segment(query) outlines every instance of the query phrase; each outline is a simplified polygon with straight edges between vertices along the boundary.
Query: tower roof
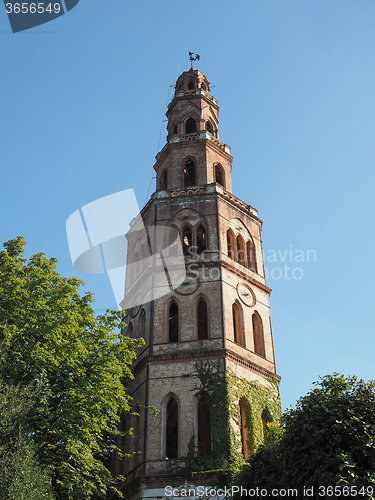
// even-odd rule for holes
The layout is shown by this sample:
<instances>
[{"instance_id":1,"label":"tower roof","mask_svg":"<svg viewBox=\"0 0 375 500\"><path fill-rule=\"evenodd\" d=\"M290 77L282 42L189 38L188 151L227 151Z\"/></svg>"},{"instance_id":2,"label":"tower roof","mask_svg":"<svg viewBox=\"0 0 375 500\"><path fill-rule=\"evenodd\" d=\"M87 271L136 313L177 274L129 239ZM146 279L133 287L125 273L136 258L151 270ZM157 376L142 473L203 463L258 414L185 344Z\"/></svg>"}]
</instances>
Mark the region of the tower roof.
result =
<instances>
[{"instance_id":1,"label":"tower roof","mask_svg":"<svg viewBox=\"0 0 375 500\"><path fill-rule=\"evenodd\" d=\"M175 93L182 91L192 90L195 89L200 88L209 92L210 90L210 83L207 78L203 73L198 70L190 69L190 70L183 72L179 77L176 82L176 89Z\"/></svg>"}]
</instances>

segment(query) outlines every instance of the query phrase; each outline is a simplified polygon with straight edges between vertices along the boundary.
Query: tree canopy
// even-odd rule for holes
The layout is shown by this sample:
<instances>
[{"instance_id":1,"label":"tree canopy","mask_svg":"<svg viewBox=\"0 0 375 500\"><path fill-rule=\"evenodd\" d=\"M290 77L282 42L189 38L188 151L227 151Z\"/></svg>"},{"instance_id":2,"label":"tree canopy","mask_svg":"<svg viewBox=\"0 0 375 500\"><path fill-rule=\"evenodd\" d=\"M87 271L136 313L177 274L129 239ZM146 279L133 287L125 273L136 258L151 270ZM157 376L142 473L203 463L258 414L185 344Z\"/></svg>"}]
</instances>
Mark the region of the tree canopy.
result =
<instances>
[{"instance_id":1,"label":"tree canopy","mask_svg":"<svg viewBox=\"0 0 375 500\"><path fill-rule=\"evenodd\" d=\"M321 486L344 486L364 488L362 498L371 498L375 490L375 381L365 382L354 377L346 377L337 373L323 377L315 384L315 388L305 396L298 400L296 407L287 410L283 417L283 423L278 439L261 447L244 467L239 477L238 483L247 488L295 488L302 492L304 487L313 487L316 494Z\"/></svg>"},{"instance_id":2,"label":"tree canopy","mask_svg":"<svg viewBox=\"0 0 375 500\"><path fill-rule=\"evenodd\" d=\"M74 499L105 498L109 487L114 483L109 470L110 455L116 448L115 439L119 432L118 427L120 414L129 411L129 401L124 388L124 382L132 377L130 366L135 357L135 349L141 342L124 336L120 332L122 314L116 311L109 311L104 315L96 317L92 307L93 295L89 292L81 296L78 289L84 284L80 279L61 277L56 269L57 259L45 257L43 253L34 254L29 260L24 258L25 239L19 237L4 244L5 249L0 254L0 405L15 425L4 428L0 436L0 449L14 438L14 429L16 425L22 444L27 442L29 457L35 452L41 465L50 475L56 498ZM26 398L25 411L18 416L6 406L7 394L15 393L19 399L24 397L25 391L33 394L32 400Z\"/></svg>"}]
</instances>

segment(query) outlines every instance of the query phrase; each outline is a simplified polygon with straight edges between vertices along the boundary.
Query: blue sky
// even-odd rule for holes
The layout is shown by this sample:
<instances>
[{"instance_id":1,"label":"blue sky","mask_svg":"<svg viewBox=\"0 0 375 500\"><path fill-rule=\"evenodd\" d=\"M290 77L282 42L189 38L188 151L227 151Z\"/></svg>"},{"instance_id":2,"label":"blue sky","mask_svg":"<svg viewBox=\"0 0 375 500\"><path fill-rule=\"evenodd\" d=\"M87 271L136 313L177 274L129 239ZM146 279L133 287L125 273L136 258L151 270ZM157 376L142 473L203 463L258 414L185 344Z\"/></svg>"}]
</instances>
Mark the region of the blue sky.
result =
<instances>
[{"instance_id":1,"label":"blue sky","mask_svg":"<svg viewBox=\"0 0 375 500\"><path fill-rule=\"evenodd\" d=\"M287 265L302 269L303 279L268 279L272 288L271 307L278 374L282 375L281 392L284 408L306 393L318 377L335 371L375 379L373 364L375 346L373 304L374 263L375 65L375 3L371 0L243 0L210 2L95 0L83 0L69 13L41 27L12 35L4 9L0 7L0 89L1 241L23 234L28 243L28 255L41 251L59 259L58 270L63 275L76 275L70 259L65 230L66 218L79 207L98 198L130 187L134 188L140 207L154 190L153 170L154 156L165 145L165 113L169 89L181 72L189 68L188 50L202 54L197 67L208 76L220 106L220 139L231 146L234 158L232 180L234 194L257 208L263 222L264 253L315 250L317 262L267 262L268 271ZM80 275L97 297L96 308L99 312L115 305L107 276Z\"/></svg>"}]
</instances>

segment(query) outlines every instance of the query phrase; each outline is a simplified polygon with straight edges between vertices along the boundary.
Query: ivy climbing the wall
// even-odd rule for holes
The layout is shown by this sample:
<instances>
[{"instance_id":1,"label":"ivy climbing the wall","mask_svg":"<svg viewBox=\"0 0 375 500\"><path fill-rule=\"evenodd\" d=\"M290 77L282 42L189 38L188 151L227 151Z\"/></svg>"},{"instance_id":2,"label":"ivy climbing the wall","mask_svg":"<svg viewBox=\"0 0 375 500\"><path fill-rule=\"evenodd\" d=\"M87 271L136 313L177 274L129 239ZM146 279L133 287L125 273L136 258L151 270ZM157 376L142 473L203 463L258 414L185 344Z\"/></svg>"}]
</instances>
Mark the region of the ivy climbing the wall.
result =
<instances>
[{"instance_id":1,"label":"ivy climbing the wall","mask_svg":"<svg viewBox=\"0 0 375 500\"><path fill-rule=\"evenodd\" d=\"M281 405L277 381L267 379L268 386L255 380L248 380L237 376L230 370L225 372L221 362L208 360L196 364L194 375L198 382L194 390L199 394L208 398L210 406L211 446L211 453L204 455L200 454L197 448L197 436L192 435L189 443L187 456L181 457L177 466L176 472L190 475L196 473L220 473L223 480L227 481L234 477L244 461L244 451L251 453L259 447L267 436L267 430L281 418ZM240 400L246 409L241 420ZM241 427L246 429L241 436ZM248 442L243 444L243 438Z\"/></svg>"}]
</instances>

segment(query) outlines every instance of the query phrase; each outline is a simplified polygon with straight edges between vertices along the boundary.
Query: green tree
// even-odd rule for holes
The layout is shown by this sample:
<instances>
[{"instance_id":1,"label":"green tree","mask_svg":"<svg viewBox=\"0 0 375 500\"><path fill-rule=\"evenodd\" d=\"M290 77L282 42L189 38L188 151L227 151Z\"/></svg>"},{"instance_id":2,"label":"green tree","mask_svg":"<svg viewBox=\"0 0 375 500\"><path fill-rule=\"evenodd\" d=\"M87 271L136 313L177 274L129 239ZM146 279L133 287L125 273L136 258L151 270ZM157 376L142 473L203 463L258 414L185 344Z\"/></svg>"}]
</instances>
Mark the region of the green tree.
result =
<instances>
[{"instance_id":1,"label":"green tree","mask_svg":"<svg viewBox=\"0 0 375 500\"><path fill-rule=\"evenodd\" d=\"M315 388L297 402L296 407L288 410L283 417L284 431L279 439L262 447L253 455L240 474L238 484L248 488L257 486L265 488L297 488L301 493L304 487L313 487L318 499L318 486L355 486L359 489L364 488L362 498L372 497L371 488L375 494L375 381L365 382L354 377L347 378L336 373L324 377L315 384Z\"/></svg>"},{"instance_id":2,"label":"green tree","mask_svg":"<svg viewBox=\"0 0 375 500\"><path fill-rule=\"evenodd\" d=\"M35 446L30 436L25 431L25 423L35 407L36 391L31 387L18 387L1 384L0 397L0 498L10 500L53 500L55 496L52 490L51 478L47 469L42 467L35 451Z\"/></svg>"},{"instance_id":3,"label":"green tree","mask_svg":"<svg viewBox=\"0 0 375 500\"><path fill-rule=\"evenodd\" d=\"M119 414L129 411L128 399L124 387L124 382L132 377L130 366L135 356L135 348L141 342L121 335L120 329L122 318L119 312L109 311L104 315L96 317L92 308L93 297L90 292L80 296L79 287L84 283L76 278L61 277L56 270L56 258L47 259L43 253L35 254L28 260L24 258L25 241L21 236L4 244L5 250L0 253L0 380L4 386L26 387L35 386L38 396L22 426L23 435L32 436L41 465L48 469L58 499L76 499L105 498L109 487L115 485L109 469L110 454L116 449L115 441L118 433Z\"/></svg>"}]
</instances>

